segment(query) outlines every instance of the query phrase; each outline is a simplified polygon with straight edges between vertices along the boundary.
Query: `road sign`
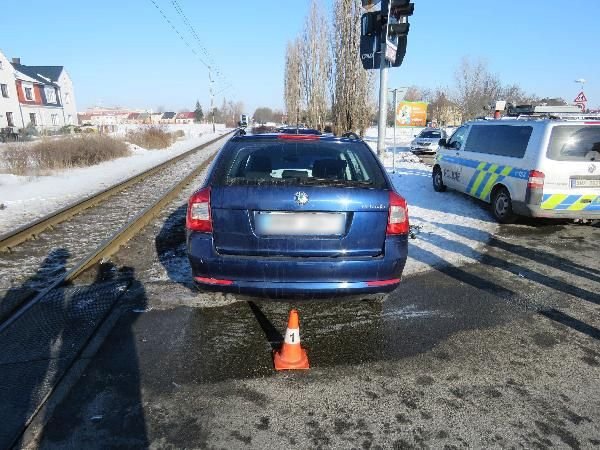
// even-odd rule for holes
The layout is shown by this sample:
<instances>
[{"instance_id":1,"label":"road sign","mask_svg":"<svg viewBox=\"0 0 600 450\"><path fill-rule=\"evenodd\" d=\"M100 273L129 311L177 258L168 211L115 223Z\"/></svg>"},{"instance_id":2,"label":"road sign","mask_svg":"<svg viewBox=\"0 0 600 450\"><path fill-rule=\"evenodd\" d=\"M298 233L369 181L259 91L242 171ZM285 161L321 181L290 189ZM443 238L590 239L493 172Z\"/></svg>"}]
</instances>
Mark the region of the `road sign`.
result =
<instances>
[{"instance_id":1,"label":"road sign","mask_svg":"<svg viewBox=\"0 0 600 450\"><path fill-rule=\"evenodd\" d=\"M363 68L369 70L376 69L380 69L380 56L381 54L379 42L381 42L378 34L374 35L365 35L361 36L360 47L360 53L361 61Z\"/></svg>"},{"instance_id":2,"label":"road sign","mask_svg":"<svg viewBox=\"0 0 600 450\"><path fill-rule=\"evenodd\" d=\"M581 91L574 100L574 103L586 103L587 101L587 99L583 91Z\"/></svg>"},{"instance_id":3,"label":"road sign","mask_svg":"<svg viewBox=\"0 0 600 450\"><path fill-rule=\"evenodd\" d=\"M387 60L393 64L396 60L397 52L397 46L389 40L387 41L385 57L386 59Z\"/></svg>"}]
</instances>

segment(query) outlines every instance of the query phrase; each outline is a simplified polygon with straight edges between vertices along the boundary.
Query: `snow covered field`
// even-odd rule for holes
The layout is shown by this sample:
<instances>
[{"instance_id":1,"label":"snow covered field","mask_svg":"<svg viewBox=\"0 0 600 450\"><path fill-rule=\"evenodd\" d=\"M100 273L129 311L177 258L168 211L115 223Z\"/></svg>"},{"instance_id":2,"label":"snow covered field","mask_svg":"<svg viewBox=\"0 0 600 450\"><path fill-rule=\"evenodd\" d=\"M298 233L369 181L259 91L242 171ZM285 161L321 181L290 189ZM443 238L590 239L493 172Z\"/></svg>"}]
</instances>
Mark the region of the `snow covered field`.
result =
<instances>
[{"instance_id":1,"label":"snow covered field","mask_svg":"<svg viewBox=\"0 0 600 450\"><path fill-rule=\"evenodd\" d=\"M3 234L81 199L91 195L180 154L225 133L226 129L222 128L214 134L204 131L205 124L188 126L186 136L166 149L158 150L146 150L131 144L132 155L89 167L69 169L46 176L31 177L6 174L0 174L0 204L5 205L0 211L0 234Z\"/></svg>"},{"instance_id":2,"label":"snow covered field","mask_svg":"<svg viewBox=\"0 0 600 450\"><path fill-rule=\"evenodd\" d=\"M415 234L416 239L409 240L409 257L404 273L408 275L428 270L432 267L457 266L476 261L481 255L482 250L490 237L497 230L498 225L482 204L467 196L453 191L438 193L432 189L431 167L419 162L419 158L408 151L408 145L412 138L407 137L402 140L397 140L396 153L396 174L392 173L392 151L393 147L389 146L383 161L397 190L408 202L410 222ZM376 152L376 136L374 141L367 142Z\"/></svg>"}]
</instances>

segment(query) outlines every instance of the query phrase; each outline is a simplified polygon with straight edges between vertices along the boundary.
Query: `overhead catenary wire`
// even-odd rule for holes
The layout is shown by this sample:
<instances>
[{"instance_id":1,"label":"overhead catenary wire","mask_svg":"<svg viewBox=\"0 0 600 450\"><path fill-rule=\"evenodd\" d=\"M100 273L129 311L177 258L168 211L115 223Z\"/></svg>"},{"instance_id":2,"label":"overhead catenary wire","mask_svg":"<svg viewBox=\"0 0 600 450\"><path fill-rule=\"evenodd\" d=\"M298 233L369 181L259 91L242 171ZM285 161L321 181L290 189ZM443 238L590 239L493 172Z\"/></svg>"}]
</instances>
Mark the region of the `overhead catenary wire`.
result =
<instances>
[{"instance_id":1,"label":"overhead catenary wire","mask_svg":"<svg viewBox=\"0 0 600 450\"><path fill-rule=\"evenodd\" d=\"M178 2L171 2L182 19L190 31L199 48L199 51L196 50L195 46L191 44L168 16L158 3L154 0L150 0L163 19L177 35L180 39L191 51L196 57L209 71L218 75L220 79L219 84L229 83L226 87L222 88L221 92L230 88L231 84L225 78L219 68L215 65L214 60L206 48L201 42L199 37L192 25L190 23Z\"/></svg>"}]
</instances>

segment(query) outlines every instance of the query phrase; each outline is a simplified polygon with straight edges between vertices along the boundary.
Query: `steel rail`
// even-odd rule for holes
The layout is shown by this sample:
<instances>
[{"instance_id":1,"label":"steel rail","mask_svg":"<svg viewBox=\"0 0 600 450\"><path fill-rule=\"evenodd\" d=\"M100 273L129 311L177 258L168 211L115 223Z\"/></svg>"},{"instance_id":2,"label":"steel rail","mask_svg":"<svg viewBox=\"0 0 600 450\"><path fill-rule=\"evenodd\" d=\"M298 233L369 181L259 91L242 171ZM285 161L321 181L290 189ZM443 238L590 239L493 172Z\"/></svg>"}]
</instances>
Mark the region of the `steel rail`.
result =
<instances>
[{"instance_id":1,"label":"steel rail","mask_svg":"<svg viewBox=\"0 0 600 450\"><path fill-rule=\"evenodd\" d=\"M167 167L182 160L196 152L213 144L238 130L234 130L196 147L114 185L94 194L51 213L41 218L20 227L13 231L0 235L0 253L8 251L22 243L37 236L45 230L69 219L79 213L102 202L129 187L140 182Z\"/></svg>"},{"instance_id":2,"label":"steel rail","mask_svg":"<svg viewBox=\"0 0 600 450\"><path fill-rule=\"evenodd\" d=\"M170 202L196 177L204 171L216 156L216 153L207 159L174 185L162 196L143 210L94 250L63 275L54 280L51 284L33 296L12 313L4 322L0 323L0 334L8 328L32 307L52 291L74 280L84 272L96 264L109 258L117 252L119 248L127 242L146 226L149 222L157 216L165 206ZM213 144L215 140L202 146Z\"/></svg>"}]
</instances>

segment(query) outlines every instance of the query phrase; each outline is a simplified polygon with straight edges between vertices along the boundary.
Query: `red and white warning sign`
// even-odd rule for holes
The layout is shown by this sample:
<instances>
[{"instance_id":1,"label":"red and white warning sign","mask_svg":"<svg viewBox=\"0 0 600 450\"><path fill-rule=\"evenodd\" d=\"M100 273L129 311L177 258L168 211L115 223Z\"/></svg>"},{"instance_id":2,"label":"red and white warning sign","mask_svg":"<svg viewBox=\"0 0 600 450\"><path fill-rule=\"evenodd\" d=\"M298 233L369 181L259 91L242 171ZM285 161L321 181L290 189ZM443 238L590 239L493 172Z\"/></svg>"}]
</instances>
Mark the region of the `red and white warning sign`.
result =
<instances>
[{"instance_id":1,"label":"red and white warning sign","mask_svg":"<svg viewBox=\"0 0 600 450\"><path fill-rule=\"evenodd\" d=\"M574 103L586 103L587 101L587 99L583 91L581 91L574 100Z\"/></svg>"}]
</instances>

